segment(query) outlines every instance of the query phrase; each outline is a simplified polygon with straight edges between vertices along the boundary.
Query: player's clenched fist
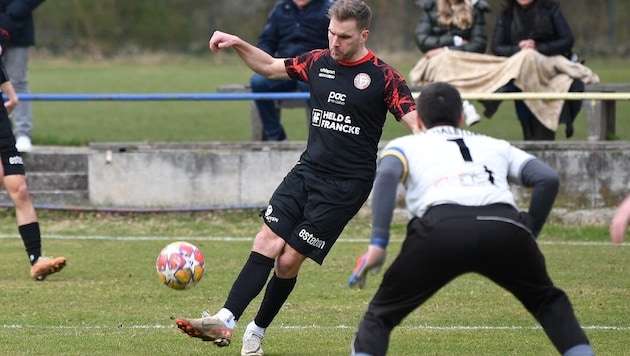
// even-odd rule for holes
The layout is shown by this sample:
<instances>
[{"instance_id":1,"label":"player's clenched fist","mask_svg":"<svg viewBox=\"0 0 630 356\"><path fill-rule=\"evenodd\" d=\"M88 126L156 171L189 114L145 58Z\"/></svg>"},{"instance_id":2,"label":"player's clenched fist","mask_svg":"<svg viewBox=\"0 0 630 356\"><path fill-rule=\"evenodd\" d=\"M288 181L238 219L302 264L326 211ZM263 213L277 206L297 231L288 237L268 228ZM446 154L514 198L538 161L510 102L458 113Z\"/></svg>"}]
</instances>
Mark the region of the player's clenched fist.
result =
<instances>
[{"instance_id":1,"label":"player's clenched fist","mask_svg":"<svg viewBox=\"0 0 630 356\"><path fill-rule=\"evenodd\" d=\"M233 35L219 31L215 31L209 41L209 46L210 50L214 52L218 52L219 50L233 46L237 42L239 38Z\"/></svg>"}]
</instances>

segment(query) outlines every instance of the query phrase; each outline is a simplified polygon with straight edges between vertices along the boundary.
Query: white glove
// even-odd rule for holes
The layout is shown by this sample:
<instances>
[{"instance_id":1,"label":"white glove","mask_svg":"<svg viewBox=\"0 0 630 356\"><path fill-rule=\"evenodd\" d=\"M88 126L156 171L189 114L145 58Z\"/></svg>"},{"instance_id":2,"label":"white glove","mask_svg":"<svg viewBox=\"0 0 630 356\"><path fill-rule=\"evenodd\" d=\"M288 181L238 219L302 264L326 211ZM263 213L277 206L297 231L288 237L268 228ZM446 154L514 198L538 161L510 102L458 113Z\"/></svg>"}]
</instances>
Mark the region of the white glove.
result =
<instances>
[{"instance_id":1,"label":"white glove","mask_svg":"<svg viewBox=\"0 0 630 356\"><path fill-rule=\"evenodd\" d=\"M351 276L350 277L348 283L350 287L358 286L359 289L363 288L366 282L368 272L374 275L380 272L381 269L384 264L386 257L386 250L380 246L374 245L369 245L366 252L357 259L356 265Z\"/></svg>"}]
</instances>

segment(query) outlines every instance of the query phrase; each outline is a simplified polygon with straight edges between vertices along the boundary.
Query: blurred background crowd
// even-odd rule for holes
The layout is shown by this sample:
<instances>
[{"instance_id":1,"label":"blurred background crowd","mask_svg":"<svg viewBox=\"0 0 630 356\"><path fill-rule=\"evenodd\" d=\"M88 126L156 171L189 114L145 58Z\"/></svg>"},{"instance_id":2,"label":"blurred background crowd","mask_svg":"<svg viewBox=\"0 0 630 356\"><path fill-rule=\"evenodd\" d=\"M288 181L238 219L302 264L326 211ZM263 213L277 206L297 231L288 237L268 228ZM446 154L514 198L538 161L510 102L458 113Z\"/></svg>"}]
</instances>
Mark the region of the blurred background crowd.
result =
<instances>
[{"instance_id":1,"label":"blurred background crowd","mask_svg":"<svg viewBox=\"0 0 630 356\"><path fill-rule=\"evenodd\" d=\"M116 0L65 0L61 1L45 1L36 12L35 21L37 37L37 50L54 55L86 55L103 57L161 51L188 54L207 54L207 41L213 30L218 29L236 33L248 41L255 42L275 0L256 1L246 0L214 0L208 1L186 0L162 0L140 1ZM630 18L630 0L558 0L575 35L575 50L582 58L605 57L630 57L630 32L627 25ZM369 47L379 52L418 52L414 39L414 31L422 11L417 3L424 0L371 0L367 2L375 13ZM489 29L493 28L503 0L487 0L493 10L486 17Z\"/></svg>"}]
</instances>

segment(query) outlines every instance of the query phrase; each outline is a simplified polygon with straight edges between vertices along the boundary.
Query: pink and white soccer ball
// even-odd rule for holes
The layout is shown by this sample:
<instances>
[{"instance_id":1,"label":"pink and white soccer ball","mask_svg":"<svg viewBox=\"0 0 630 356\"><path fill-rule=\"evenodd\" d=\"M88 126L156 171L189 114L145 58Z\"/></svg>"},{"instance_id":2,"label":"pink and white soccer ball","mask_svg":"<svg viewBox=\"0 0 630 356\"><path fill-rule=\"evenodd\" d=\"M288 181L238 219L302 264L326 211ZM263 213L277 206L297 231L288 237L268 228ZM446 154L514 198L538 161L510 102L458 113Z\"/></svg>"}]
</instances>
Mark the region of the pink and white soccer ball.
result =
<instances>
[{"instance_id":1,"label":"pink and white soccer ball","mask_svg":"<svg viewBox=\"0 0 630 356\"><path fill-rule=\"evenodd\" d=\"M205 260L200 250L194 245L185 241L178 241L169 244L162 249L157 258L156 263L156 268L158 276L161 282L168 287L177 290L183 290L195 286L202 278L205 272Z\"/></svg>"}]
</instances>

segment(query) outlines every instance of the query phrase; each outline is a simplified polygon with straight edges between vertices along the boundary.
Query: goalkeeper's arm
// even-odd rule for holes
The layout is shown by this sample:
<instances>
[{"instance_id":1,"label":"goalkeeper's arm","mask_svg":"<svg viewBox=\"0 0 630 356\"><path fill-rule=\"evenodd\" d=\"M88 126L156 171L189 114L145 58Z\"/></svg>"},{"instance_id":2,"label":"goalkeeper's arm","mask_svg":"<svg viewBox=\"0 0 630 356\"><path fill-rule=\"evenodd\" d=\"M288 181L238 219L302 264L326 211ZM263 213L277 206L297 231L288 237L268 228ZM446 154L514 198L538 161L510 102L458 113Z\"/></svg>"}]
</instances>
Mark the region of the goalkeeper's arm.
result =
<instances>
[{"instance_id":1,"label":"goalkeeper's arm","mask_svg":"<svg viewBox=\"0 0 630 356\"><path fill-rule=\"evenodd\" d=\"M532 159L523 166L520 179L525 187L533 187L532 191L530 204L528 212L533 219L532 233L536 238L541 231L551 211L559 189L559 177L556 171L538 159Z\"/></svg>"},{"instance_id":2,"label":"goalkeeper's arm","mask_svg":"<svg viewBox=\"0 0 630 356\"><path fill-rule=\"evenodd\" d=\"M366 252L358 258L356 266L349 280L349 287L357 286L361 289L365 284L368 272L375 274L379 272L385 261L386 253L386 248L388 244L390 235L390 228L396 203L398 183L400 182L404 174L404 166L398 157L391 155L385 155L379 162L373 189L372 194L372 227L370 244Z\"/></svg>"}]
</instances>

